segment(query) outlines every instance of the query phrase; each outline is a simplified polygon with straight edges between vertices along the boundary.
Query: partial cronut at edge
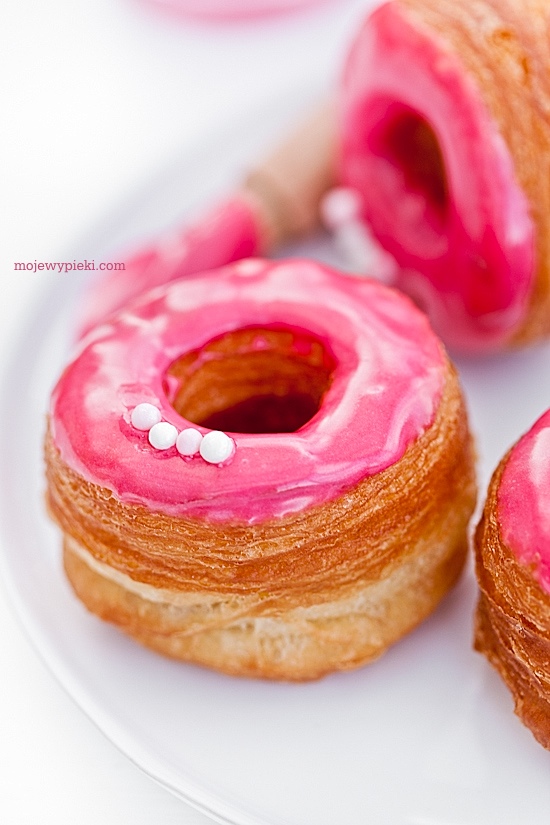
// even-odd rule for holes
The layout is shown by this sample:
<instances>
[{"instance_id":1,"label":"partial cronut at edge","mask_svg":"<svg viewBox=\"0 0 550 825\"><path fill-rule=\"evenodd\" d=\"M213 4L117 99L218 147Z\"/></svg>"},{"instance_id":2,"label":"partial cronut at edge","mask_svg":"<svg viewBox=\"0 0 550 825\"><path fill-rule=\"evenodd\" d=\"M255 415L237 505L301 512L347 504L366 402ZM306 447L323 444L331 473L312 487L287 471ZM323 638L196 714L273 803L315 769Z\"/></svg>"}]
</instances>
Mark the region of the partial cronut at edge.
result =
<instances>
[{"instance_id":1,"label":"partial cronut at edge","mask_svg":"<svg viewBox=\"0 0 550 825\"><path fill-rule=\"evenodd\" d=\"M476 571L480 589L475 626L475 648L486 656L500 674L513 696L516 714L545 748L550 749L550 596L544 592L528 568L519 563L514 553L503 541L498 521L497 500L499 485L509 454L499 464L491 481L483 515L476 531Z\"/></svg>"},{"instance_id":2,"label":"partial cronut at edge","mask_svg":"<svg viewBox=\"0 0 550 825\"><path fill-rule=\"evenodd\" d=\"M512 341L521 345L550 334L550 177L550 39L548 35L550 24L550 7L547 0L423 0L396 0L397 4L418 25L436 34L458 57L468 74L474 81L510 152L518 181L529 202L535 227L536 247L536 270L534 286L525 320L514 335Z\"/></svg>"}]
</instances>

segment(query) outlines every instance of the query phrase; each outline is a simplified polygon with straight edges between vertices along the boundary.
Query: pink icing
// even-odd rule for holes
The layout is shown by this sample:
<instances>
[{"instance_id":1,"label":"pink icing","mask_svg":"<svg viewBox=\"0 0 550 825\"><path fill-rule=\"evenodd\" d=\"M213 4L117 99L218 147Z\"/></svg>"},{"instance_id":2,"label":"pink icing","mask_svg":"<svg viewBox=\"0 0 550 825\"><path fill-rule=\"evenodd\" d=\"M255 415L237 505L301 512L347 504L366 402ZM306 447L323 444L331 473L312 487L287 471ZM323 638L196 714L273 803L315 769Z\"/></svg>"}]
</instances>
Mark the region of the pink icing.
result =
<instances>
[{"instance_id":1,"label":"pink icing","mask_svg":"<svg viewBox=\"0 0 550 825\"><path fill-rule=\"evenodd\" d=\"M432 423L440 398L445 370L442 348L424 316L405 297L377 283L347 277L306 259L275 262L247 260L218 271L187 278L156 290L90 333L54 390L51 403L52 435L64 461L88 480L112 490L121 501L142 504L154 511L247 523L275 518L335 499L365 477L379 472L399 460L412 442ZM164 419L180 429L195 425L178 414L165 395L172 390L164 379L167 367L184 354L196 350L225 333L253 326L301 330L326 344L334 367L332 381L317 413L296 432L269 434L232 434L237 448L230 462L220 467L195 459L182 459L175 450L156 452L130 424L131 411L141 401L158 406Z\"/></svg>"},{"instance_id":2,"label":"pink icing","mask_svg":"<svg viewBox=\"0 0 550 825\"><path fill-rule=\"evenodd\" d=\"M522 564L531 567L542 588L550 595L550 409L535 424L527 434L522 437L514 447L504 469L498 493L498 515L503 540Z\"/></svg>"},{"instance_id":3,"label":"pink icing","mask_svg":"<svg viewBox=\"0 0 550 825\"><path fill-rule=\"evenodd\" d=\"M415 27L396 3L389 2L374 12L362 28L348 57L341 95L341 172L344 184L357 188L363 199L363 216L382 245L395 257L400 267L396 283L428 311L435 328L450 345L467 351L490 349L501 345L524 318L535 272L534 227L528 202L516 178L512 158L479 92L457 58L432 32Z\"/></svg>"},{"instance_id":4,"label":"pink icing","mask_svg":"<svg viewBox=\"0 0 550 825\"><path fill-rule=\"evenodd\" d=\"M84 334L110 314L124 306L129 300L154 287L191 274L216 268L240 259L261 253L261 235L256 215L250 203L242 197L233 196L217 204L195 222L181 231L160 239L125 262L125 270L108 272L105 276L92 282L85 300L80 321L80 333Z\"/></svg>"}]
</instances>

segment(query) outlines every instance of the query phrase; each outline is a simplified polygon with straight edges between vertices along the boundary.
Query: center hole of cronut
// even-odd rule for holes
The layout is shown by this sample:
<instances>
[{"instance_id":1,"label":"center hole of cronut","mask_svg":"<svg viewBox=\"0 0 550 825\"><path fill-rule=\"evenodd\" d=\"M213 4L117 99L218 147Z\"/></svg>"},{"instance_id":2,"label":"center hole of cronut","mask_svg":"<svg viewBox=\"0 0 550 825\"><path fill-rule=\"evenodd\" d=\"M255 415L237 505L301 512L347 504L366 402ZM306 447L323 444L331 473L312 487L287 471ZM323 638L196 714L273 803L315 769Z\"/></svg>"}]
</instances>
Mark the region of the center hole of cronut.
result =
<instances>
[{"instance_id":1,"label":"center hole of cronut","mask_svg":"<svg viewBox=\"0 0 550 825\"><path fill-rule=\"evenodd\" d=\"M309 332L293 328L268 326L237 329L212 340L200 348L183 355L171 364L165 375L165 391L170 402L179 414L194 424L208 428L236 433L276 433L295 432L305 425L319 411L324 396L330 386L336 362L326 344Z\"/></svg>"},{"instance_id":2,"label":"center hole of cronut","mask_svg":"<svg viewBox=\"0 0 550 825\"><path fill-rule=\"evenodd\" d=\"M387 104L385 116L374 127L369 137L370 149L377 155L384 158L400 171L405 189L422 197L426 205L426 218L435 228L442 229L448 212L449 202L448 183L443 154L437 137L431 125L415 111L401 103L394 101Z\"/></svg>"}]
</instances>

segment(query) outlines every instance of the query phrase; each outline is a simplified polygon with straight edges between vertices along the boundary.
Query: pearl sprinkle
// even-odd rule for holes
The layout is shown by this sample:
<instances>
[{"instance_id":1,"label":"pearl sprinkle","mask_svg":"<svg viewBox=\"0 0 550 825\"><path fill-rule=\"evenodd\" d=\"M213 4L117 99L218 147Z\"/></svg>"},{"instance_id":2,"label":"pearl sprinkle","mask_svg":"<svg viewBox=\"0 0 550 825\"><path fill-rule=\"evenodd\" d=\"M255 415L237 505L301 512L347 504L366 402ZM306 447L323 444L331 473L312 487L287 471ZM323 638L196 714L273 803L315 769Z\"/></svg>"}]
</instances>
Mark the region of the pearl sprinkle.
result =
<instances>
[{"instance_id":1,"label":"pearl sprinkle","mask_svg":"<svg viewBox=\"0 0 550 825\"><path fill-rule=\"evenodd\" d=\"M144 402L137 405L133 410L131 414L131 424L137 429L143 431L149 431L153 426L161 421L162 417L159 409L152 404Z\"/></svg>"},{"instance_id":2,"label":"pearl sprinkle","mask_svg":"<svg viewBox=\"0 0 550 825\"><path fill-rule=\"evenodd\" d=\"M161 450L165 450L174 446L177 440L178 432L175 426L167 422L158 422L149 431L148 439L150 444L156 449Z\"/></svg>"},{"instance_id":3,"label":"pearl sprinkle","mask_svg":"<svg viewBox=\"0 0 550 825\"><path fill-rule=\"evenodd\" d=\"M200 453L203 459L209 463L214 464L220 464L229 459L232 455L235 449L235 443L228 435L220 431L211 431L204 436L200 445Z\"/></svg>"},{"instance_id":4,"label":"pearl sprinkle","mask_svg":"<svg viewBox=\"0 0 550 825\"><path fill-rule=\"evenodd\" d=\"M140 431L148 431L148 440L150 445L157 450L167 450L175 445L179 454L184 457L191 457L199 454L209 464L222 464L232 456L235 450L235 441L222 431L210 431L204 435L197 429L190 427L178 432L177 428L169 422L163 421L160 410L154 405L145 402L137 405L133 410L130 417L132 425Z\"/></svg>"},{"instance_id":5,"label":"pearl sprinkle","mask_svg":"<svg viewBox=\"0 0 550 825\"><path fill-rule=\"evenodd\" d=\"M199 451L203 436L199 431L193 428L187 428L180 432L176 441L176 448L181 455L186 456L191 456L196 455Z\"/></svg>"}]
</instances>

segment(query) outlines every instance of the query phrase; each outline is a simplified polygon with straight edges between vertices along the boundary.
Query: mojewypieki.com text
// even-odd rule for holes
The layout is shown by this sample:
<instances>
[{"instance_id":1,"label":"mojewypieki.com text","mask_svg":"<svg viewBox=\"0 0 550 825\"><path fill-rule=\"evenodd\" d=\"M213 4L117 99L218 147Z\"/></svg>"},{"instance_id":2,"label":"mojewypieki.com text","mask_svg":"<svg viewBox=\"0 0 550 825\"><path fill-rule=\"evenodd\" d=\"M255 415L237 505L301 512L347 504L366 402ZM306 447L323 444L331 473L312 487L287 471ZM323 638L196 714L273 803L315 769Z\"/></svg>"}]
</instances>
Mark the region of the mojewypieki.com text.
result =
<instances>
[{"instance_id":1,"label":"mojewypieki.com text","mask_svg":"<svg viewBox=\"0 0 550 825\"><path fill-rule=\"evenodd\" d=\"M56 271L60 273L68 273L72 271L92 270L107 271L124 271L126 267L124 262L101 262L97 263L93 260L89 261L87 259L83 261L45 262L40 261L18 262L14 262L14 271L27 271L35 273L39 271Z\"/></svg>"}]
</instances>

